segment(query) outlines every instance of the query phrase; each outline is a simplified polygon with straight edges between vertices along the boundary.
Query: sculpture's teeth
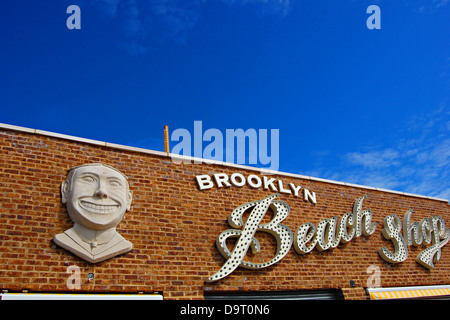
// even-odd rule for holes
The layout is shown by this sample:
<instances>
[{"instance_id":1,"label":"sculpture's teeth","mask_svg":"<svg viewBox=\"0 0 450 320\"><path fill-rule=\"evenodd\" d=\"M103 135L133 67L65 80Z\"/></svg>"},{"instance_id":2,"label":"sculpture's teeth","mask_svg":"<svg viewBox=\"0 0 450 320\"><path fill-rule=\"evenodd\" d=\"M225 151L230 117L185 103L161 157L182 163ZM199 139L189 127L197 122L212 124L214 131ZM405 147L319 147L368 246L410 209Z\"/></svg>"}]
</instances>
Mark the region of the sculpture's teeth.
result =
<instances>
[{"instance_id":1,"label":"sculpture's teeth","mask_svg":"<svg viewBox=\"0 0 450 320\"><path fill-rule=\"evenodd\" d=\"M96 213L104 214L108 214L114 211L118 208L118 205L102 205L89 202L85 201L80 201L80 203L81 207L88 211L90 211Z\"/></svg>"}]
</instances>

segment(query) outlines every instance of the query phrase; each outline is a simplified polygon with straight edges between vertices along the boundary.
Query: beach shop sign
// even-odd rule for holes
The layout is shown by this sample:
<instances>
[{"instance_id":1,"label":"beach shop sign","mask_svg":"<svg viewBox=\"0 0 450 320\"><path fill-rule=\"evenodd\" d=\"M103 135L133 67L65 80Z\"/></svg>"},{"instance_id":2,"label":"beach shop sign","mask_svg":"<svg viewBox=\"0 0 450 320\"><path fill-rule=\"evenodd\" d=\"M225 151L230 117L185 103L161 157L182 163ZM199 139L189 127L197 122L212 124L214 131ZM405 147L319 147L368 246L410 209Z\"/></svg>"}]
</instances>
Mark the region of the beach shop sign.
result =
<instances>
[{"instance_id":1,"label":"beach shop sign","mask_svg":"<svg viewBox=\"0 0 450 320\"><path fill-rule=\"evenodd\" d=\"M226 260L222 267L214 274L208 278L206 282L213 282L221 279L231 274L236 268L241 267L248 269L262 269L270 266L282 260L292 246L298 254L307 254L315 248L319 251L325 251L346 243L362 235L369 236L375 232L377 223L373 221L373 214L371 209L363 209L363 203L367 196L363 196L355 200L352 212L345 213L339 218L335 216L322 220L316 225L310 222L304 223L293 233L289 227L281 223L289 215L290 207L286 202L277 199L282 193L277 193L262 199L242 204L229 215L228 222L233 229L223 231L216 240L216 246ZM406 260L408 256L408 245L427 247L417 255L416 262L428 269L434 269L434 263L440 260L442 248L450 241L450 229L445 227L444 219L440 216L425 218L418 222L411 222L413 210L409 209L404 215L402 223L397 215L392 214L384 218L382 233L385 238L392 241L394 248L394 253L384 246L377 251L381 258L390 263L400 263ZM280 180L270 180L266 177L261 178L255 175L245 177L241 174L233 174L229 177L225 174L214 174L214 179L218 187L234 185L240 187L248 184L254 188L276 189L280 192L291 193L295 196L299 196L300 187L290 183L288 190ZM255 236L256 232L269 232L277 240L277 249L273 258L269 261L262 263L255 263L244 260L249 248L256 254L260 249L260 245ZM211 189L214 185L210 176L206 175L198 175L196 180L200 190ZM317 200L314 192L304 189L303 195L305 200L315 204ZM274 213L271 222L260 224L270 207ZM228 249L227 243L228 238L237 238L232 252ZM244 223L242 215L250 209L250 214Z\"/></svg>"}]
</instances>

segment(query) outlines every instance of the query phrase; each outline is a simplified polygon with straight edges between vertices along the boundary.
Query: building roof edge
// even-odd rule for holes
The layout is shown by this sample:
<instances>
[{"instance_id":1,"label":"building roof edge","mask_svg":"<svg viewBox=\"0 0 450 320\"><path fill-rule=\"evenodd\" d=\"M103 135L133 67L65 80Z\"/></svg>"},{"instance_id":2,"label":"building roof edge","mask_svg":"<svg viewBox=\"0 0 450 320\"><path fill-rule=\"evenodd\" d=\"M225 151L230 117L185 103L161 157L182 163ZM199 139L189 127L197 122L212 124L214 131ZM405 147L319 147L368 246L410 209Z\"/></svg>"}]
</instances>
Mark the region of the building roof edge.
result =
<instances>
[{"instance_id":1,"label":"building roof edge","mask_svg":"<svg viewBox=\"0 0 450 320\"><path fill-rule=\"evenodd\" d=\"M332 184L358 188L402 195L445 202L449 203L449 199L445 199L421 195L386 189L331 180L284 172L265 169L225 162L180 155L147 149L135 147L100 141L47 131L2 123L0 123L0 129L4 129L28 133L63 139L78 142L80 142L117 149L166 157L180 161L192 161L195 163L213 164L253 171L258 171L262 174L267 174L280 175L289 177L321 182Z\"/></svg>"}]
</instances>

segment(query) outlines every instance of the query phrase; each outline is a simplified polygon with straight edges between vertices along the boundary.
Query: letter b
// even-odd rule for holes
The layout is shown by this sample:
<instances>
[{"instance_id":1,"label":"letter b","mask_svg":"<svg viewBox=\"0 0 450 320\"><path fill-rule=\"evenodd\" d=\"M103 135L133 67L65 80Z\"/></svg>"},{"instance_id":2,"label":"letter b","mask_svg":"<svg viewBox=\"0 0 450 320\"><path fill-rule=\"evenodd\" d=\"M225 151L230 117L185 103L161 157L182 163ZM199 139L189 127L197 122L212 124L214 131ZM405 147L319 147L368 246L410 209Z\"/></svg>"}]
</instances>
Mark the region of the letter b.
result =
<instances>
[{"instance_id":1,"label":"letter b","mask_svg":"<svg viewBox=\"0 0 450 320\"><path fill-rule=\"evenodd\" d=\"M204 190L213 188L214 185L212 181L211 182L211 177L208 175L198 175L200 176L196 176L196 179L200 190Z\"/></svg>"}]
</instances>

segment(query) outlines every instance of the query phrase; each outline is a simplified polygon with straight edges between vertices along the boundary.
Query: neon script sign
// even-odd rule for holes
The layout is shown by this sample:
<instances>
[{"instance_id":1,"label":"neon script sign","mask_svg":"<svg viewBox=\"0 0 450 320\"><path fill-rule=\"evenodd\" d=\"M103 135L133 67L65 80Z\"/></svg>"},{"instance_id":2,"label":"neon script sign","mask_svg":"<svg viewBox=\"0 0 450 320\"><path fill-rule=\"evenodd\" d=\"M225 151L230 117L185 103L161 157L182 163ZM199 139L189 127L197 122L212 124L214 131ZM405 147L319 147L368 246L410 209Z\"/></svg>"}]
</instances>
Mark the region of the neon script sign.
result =
<instances>
[{"instance_id":1,"label":"neon script sign","mask_svg":"<svg viewBox=\"0 0 450 320\"><path fill-rule=\"evenodd\" d=\"M329 250L336 247L341 243L346 243L362 235L369 236L375 232L377 223L373 222L373 214L371 209L363 209L363 201L367 196L360 197L355 201L352 212L345 213L338 221L337 216L320 221L317 226L309 222L305 223L298 228L294 235L289 227L281 223L289 215L290 209L288 203L275 199L281 195L278 193L259 200L246 203L233 210L228 218L228 222L233 229L229 229L221 233L216 240L216 246L226 260L221 269L208 278L206 282L214 282L227 276L239 267L250 269L260 269L268 267L282 260L292 246L298 254L307 254L315 248L319 251ZM380 257L389 263L399 263L405 261L408 256L408 245L432 245L417 255L416 261L427 269L432 269L441 256L441 248L447 244L450 238L450 232L441 216L433 216L411 224L411 215L413 210L405 212L403 225L395 214L385 217L383 222L384 228L381 232L385 238L392 241L395 249L392 253L388 248L382 247L379 251ZM275 255L271 260L264 263L254 263L244 260L249 248L256 254L261 248L259 243L255 236L257 231L268 232L276 239L277 247ZM273 212L273 218L269 223L261 224L262 220L270 207ZM232 251L229 250L226 243L228 238L238 238ZM246 223L242 218L245 211L252 209Z\"/></svg>"}]
</instances>

